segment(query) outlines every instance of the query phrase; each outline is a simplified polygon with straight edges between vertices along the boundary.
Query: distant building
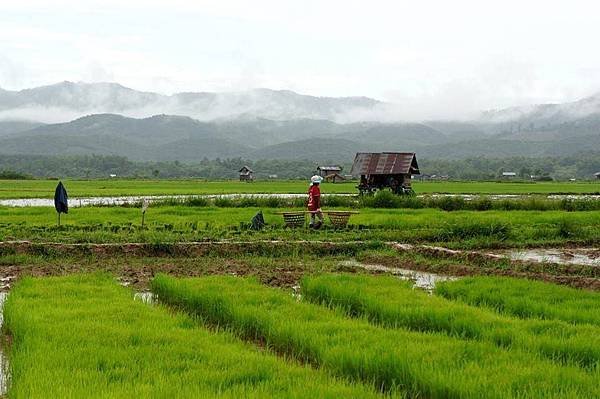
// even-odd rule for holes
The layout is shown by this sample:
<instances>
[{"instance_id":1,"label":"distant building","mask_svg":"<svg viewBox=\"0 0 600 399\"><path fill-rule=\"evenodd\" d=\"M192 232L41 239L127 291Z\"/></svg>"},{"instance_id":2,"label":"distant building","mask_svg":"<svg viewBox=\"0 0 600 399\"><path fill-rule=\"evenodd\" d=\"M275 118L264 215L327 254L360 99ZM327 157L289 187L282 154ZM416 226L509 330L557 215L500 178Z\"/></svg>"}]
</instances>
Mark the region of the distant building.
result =
<instances>
[{"instance_id":1,"label":"distant building","mask_svg":"<svg viewBox=\"0 0 600 399\"><path fill-rule=\"evenodd\" d=\"M114 174L109 174L110 179L111 178L114 178L118 175Z\"/></svg>"},{"instance_id":2,"label":"distant building","mask_svg":"<svg viewBox=\"0 0 600 399\"><path fill-rule=\"evenodd\" d=\"M402 153L396 152L384 152L380 153L357 153L353 164L351 174L355 176L360 176L360 182L358 188L361 194L372 193L378 190L389 188L396 194L404 194L413 193L411 186L412 175L420 175L419 167L417 161L415 153L411 152Z\"/></svg>"},{"instance_id":3,"label":"distant building","mask_svg":"<svg viewBox=\"0 0 600 399\"><path fill-rule=\"evenodd\" d=\"M593 175L598 179L600 179L600 172L598 172Z\"/></svg>"},{"instance_id":4,"label":"distant building","mask_svg":"<svg viewBox=\"0 0 600 399\"><path fill-rule=\"evenodd\" d=\"M270 179L278 179L278 175L276 174L272 174L267 177Z\"/></svg>"},{"instance_id":5,"label":"distant building","mask_svg":"<svg viewBox=\"0 0 600 399\"><path fill-rule=\"evenodd\" d=\"M317 175L321 176L326 180L334 183L336 182L345 180L345 178L341 175L342 167L338 166L317 166Z\"/></svg>"},{"instance_id":6,"label":"distant building","mask_svg":"<svg viewBox=\"0 0 600 399\"><path fill-rule=\"evenodd\" d=\"M339 174L342 170L343 168L339 166L318 166L317 169L317 174L323 178L327 177L327 175L335 173Z\"/></svg>"},{"instance_id":7,"label":"distant building","mask_svg":"<svg viewBox=\"0 0 600 399\"><path fill-rule=\"evenodd\" d=\"M502 172L502 177L507 179L514 178L517 176L516 172Z\"/></svg>"},{"instance_id":8,"label":"distant building","mask_svg":"<svg viewBox=\"0 0 600 399\"><path fill-rule=\"evenodd\" d=\"M254 180L253 170L251 169L247 166L243 166L239 171L240 181L245 181L249 182Z\"/></svg>"}]
</instances>

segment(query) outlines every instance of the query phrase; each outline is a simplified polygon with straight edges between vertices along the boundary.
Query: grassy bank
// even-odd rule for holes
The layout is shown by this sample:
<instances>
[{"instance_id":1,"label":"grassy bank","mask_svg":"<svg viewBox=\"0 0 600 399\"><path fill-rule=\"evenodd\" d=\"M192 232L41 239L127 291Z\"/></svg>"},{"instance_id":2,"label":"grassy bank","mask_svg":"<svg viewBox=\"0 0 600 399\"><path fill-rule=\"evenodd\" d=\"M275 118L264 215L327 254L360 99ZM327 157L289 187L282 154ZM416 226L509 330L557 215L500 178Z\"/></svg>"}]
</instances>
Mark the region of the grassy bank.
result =
<instances>
[{"instance_id":1,"label":"grassy bank","mask_svg":"<svg viewBox=\"0 0 600 399\"><path fill-rule=\"evenodd\" d=\"M9 398L93 397L98 398L133 397L288 397L298 398L331 397L375 397L367 388L357 385L352 386L305 367L290 364L242 343L229 334L222 332L214 333L197 325L197 321L182 315L174 315L159 307L152 307L133 299L132 292L117 285L113 279L104 275L76 275L62 278L24 279L12 291L5 305L5 328L12 337L9 355L11 377Z\"/></svg>"},{"instance_id":2,"label":"grassy bank","mask_svg":"<svg viewBox=\"0 0 600 399\"><path fill-rule=\"evenodd\" d=\"M562 363L573 363L590 370L597 368L600 363L600 329L590 326L574 326L561 321L524 320L496 315L494 312L441 298L412 288L412 282L400 281L396 278L380 276L321 275L303 278L301 286L303 297L312 302L336 308L340 307L351 317L366 317L373 323L393 328L405 328L416 331L429 332L441 332L456 337L491 342L501 347L516 348L533 352ZM522 284L534 285L527 281Z\"/></svg>"},{"instance_id":3,"label":"grassy bank","mask_svg":"<svg viewBox=\"0 0 600 399\"><path fill-rule=\"evenodd\" d=\"M258 342L275 351L321 367L341 376L372 383L381 389L392 393L405 392L412 396L436 398L463 397L594 397L600 394L595 378L574 367L561 367L518 351L507 352L487 343L463 340L436 334L425 334L400 330L386 330L371 325L365 321L344 318L341 314L313 304L301 303L287 293L261 286L253 281L231 277L213 277L177 280L163 275L155 278L151 286L161 301L199 316L211 324L228 328L244 338Z\"/></svg>"},{"instance_id":4,"label":"grassy bank","mask_svg":"<svg viewBox=\"0 0 600 399\"><path fill-rule=\"evenodd\" d=\"M248 230L247 225L260 208L236 208L165 206L149 209L146 216L146 228L140 229L141 213L137 208L108 207L104 208L75 208L62 218L63 226L56 227L56 214L53 209L40 207L24 208L0 208L0 241L13 240L49 241L70 243L95 242L145 242L152 243L230 239L239 240L278 240L389 241L441 243L445 245L465 248L526 246L539 245L558 245L566 243L593 244L600 238L600 211L580 212L542 211L464 211L448 212L432 209L361 209L360 213L351 217L349 227L345 229L332 229L327 220L326 227L319 231L304 229L283 229L283 218L277 214L278 209L262 209L268 227L260 232Z\"/></svg>"},{"instance_id":5,"label":"grassy bank","mask_svg":"<svg viewBox=\"0 0 600 399\"><path fill-rule=\"evenodd\" d=\"M456 300L476 306L480 306L493 309L500 313L512 315L522 318L536 318L550 320L560 320L575 324L591 324L600 327L600 294L593 292L583 291L551 284L507 278L477 277L442 283L436 287L436 294L449 299Z\"/></svg>"}]
</instances>

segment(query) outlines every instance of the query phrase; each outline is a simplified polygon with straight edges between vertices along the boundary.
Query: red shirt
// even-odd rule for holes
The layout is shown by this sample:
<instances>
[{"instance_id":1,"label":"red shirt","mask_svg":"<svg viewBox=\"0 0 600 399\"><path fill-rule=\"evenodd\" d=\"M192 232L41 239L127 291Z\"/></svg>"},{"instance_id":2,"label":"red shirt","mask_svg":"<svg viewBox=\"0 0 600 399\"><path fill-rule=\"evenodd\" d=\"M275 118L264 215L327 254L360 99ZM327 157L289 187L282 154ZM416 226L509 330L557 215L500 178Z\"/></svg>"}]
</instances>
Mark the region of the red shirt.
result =
<instances>
[{"instance_id":1,"label":"red shirt","mask_svg":"<svg viewBox=\"0 0 600 399\"><path fill-rule=\"evenodd\" d=\"M309 189L308 193L309 197L308 204L308 210L311 211L315 211L319 209L320 207L320 189L318 185L312 185Z\"/></svg>"}]
</instances>

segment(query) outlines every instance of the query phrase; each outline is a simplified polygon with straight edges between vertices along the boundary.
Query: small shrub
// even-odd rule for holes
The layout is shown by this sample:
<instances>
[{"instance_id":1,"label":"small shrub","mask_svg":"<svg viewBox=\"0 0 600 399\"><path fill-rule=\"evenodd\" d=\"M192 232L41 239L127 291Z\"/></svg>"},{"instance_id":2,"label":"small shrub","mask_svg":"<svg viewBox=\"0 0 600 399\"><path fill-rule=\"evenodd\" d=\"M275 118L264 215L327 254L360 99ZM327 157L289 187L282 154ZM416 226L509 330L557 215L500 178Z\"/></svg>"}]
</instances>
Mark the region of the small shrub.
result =
<instances>
[{"instance_id":1,"label":"small shrub","mask_svg":"<svg viewBox=\"0 0 600 399\"><path fill-rule=\"evenodd\" d=\"M218 207L234 207L234 202L232 199L223 197L219 197L214 200L214 205Z\"/></svg>"},{"instance_id":2,"label":"small shrub","mask_svg":"<svg viewBox=\"0 0 600 399\"><path fill-rule=\"evenodd\" d=\"M399 206L398 196L389 191L385 190L380 190L375 194L373 204L373 208L398 208Z\"/></svg>"},{"instance_id":3,"label":"small shrub","mask_svg":"<svg viewBox=\"0 0 600 399\"><path fill-rule=\"evenodd\" d=\"M448 211L452 211L463 210L465 207L465 200L461 197L449 196L445 196L436 200L437 204L437 207L443 210Z\"/></svg>"},{"instance_id":4,"label":"small shrub","mask_svg":"<svg viewBox=\"0 0 600 399\"><path fill-rule=\"evenodd\" d=\"M204 207L208 206L209 203L207 199L202 197L190 197L185 203L185 205L192 207Z\"/></svg>"},{"instance_id":5,"label":"small shrub","mask_svg":"<svg viewBox=\"0 0 600 399\"><path fill-rule=\"evenodd\" d=\"M511 228L509 224L497 222L493 222L488 224L476 223L463 223L451 225L442 230L440 237L443 241L454 240L463 240L480 237L492 237L498 240L505 240L509 238L511 230Z\"/></svg>"},{"instance_id":6,"label":"small shrub","mask_svg":"<svg viewBox=\"0 0 600 399\"><path fill-rule=\"evenodd\" d=\"M491 199L487 197L481 197L476 199L471 202L472 208L472 209L480 211L484 211L491 210L493 206L493 203Z\"/></svg>"},{"instance_id":7,"label":"small shrub","mask_svg":"<svg viewBox=\"0 0 600 399\"><path fill-rule=\"evenodd\" d=\"M569 219L565 218L558 222L557 227L557 233L559 237L566 238L576 238L579 234L579 228L578 224Z\"/></svg>"}]
</instances>

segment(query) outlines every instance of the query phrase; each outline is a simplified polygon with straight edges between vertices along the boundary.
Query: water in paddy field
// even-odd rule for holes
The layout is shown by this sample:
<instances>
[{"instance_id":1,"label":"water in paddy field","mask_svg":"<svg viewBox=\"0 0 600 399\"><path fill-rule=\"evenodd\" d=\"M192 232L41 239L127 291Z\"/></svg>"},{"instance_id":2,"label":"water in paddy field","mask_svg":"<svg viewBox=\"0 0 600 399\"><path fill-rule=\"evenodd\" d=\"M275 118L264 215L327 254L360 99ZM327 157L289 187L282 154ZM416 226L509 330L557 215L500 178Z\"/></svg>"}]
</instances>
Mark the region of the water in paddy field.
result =
<instances>
[{"instance_id":1,"label":"water in paddy field","mask_svg":"<svg viewBox=\"0 0 600 399\"><path fill-rule=\"evenodd\" d=\"M600 250L596 248L551 249L545 248L534 248L532 249L521 249L505 251L501 253L512 260L532 262L540 262L562 264L567 264L593 266L600 266Z\"/></svg>"},{"instance_id":2,"label":"water in paddy field","mask_svg":"<svg viewBox=\"0 0 600 399\"><path fill-rule=\"evenodd\" d=\"M7 393L9 378L8 379L9 374L8 359L5 352L3 345L3 341L0 341L0 396L4 397ZM3 324L3 309L5 301L7 297L8 293L4 292L0 292L0 329Z\"/></svg>"},{"instance_id":3,"label":"water in paddy field","mask_svg":"<svg viewBox=\"0 0 600 399\"><path fill-rule=\"evenodd\" d=\"M226 199L247 198L280 198L285 199L306 197L305 193L282 193L248 194L236 193L238 194L202 195L171 195L149 196L132 196L69 198L69 207L98 206L117 206L140 203L144 200L148 200L150 203L165 200L183 200L195 198L211 199L220 198ZM434 198L447 197L459 197L467 201L475 200L484 197L493 200L522 200L534 197L542 199L559 200L565 199L574 200L600 200L600 195L587 195L583 194L567 195L522 195L500 194L483 195L469 194L429 194L425 195L417 195L418 198L430 197ZM25 199L6 199L0 200L0 206L11 207L54 207L54 200L49 198L27 198ZM347 197L358 196L355 194L323 194L324 198L329 195L334 196L342 196Z\"/></svg>"},{"instance_id":4,"label":"water in paddy field","mask_svg":"<svg viewBox=\"0 0 600 399\"><path fill-rule=\"evenodd\" d=\"M430 292L434 289L437 282L456 280L457 277L441 275L433 273L412 270L399 268L389 267L383 265L373 264L365 264L352 260L340 262L340 266L355 268L359 268L370 271L376 271L389 273L403 280L409 280L413 282L413 287L425 290Z\"/></svg>"},{"instance_id":5,"label":"water in paddy field","mask_svg":"<svg viewBox=\"0 0 600 399\"><path fill-rule=\"evenodd\" d=\"M151 305L155 303L155 298L153 293L151 292L136 292L134 295L134 299L143 302L143 303Z\"/></svg>"},{"instance_id":6,"label":"water in paddy field","mask_svg":"<svg viewBox=\"0 0 600 399\"><path fill-rule=\"evenodd\" d=\"M98 206L116 206L139 203L145 200L152 202L167 200L183 200L196 198L211 199L221 198L225 199L246 198L263 198L267 197L284 198L300 198L306 197L306 194L225 194L221 195L175 195L153 196L134 196L102 197L69 198L69 207ZM13 207L54 207L54 200L49 198L28 198L26 199L6 199L0 200L0 206ZM337 196L350 196L350 194L334 194Z\"/></svg>"}]
</instances>

